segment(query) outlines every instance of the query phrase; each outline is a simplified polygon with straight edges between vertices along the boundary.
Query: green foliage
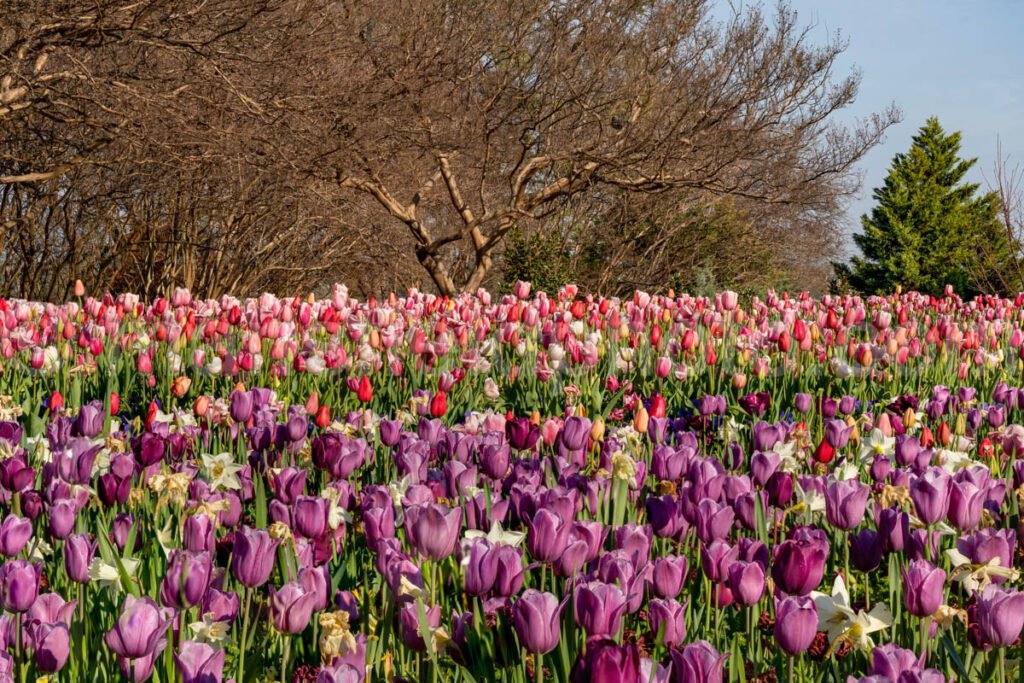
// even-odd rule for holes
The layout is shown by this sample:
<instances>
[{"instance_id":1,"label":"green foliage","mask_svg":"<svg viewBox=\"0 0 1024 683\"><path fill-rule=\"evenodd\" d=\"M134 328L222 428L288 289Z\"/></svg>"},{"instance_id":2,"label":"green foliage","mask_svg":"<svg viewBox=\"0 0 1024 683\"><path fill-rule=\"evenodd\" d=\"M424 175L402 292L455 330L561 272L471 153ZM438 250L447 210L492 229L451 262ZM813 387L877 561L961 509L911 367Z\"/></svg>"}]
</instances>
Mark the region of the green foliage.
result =
<instances>
[{"instance_id":1,"label":"green foliage","mask_svg":"<svg viewBox=\"0 0 1024 683\"><path fill-rule=\"evenodd\" d=\"M516 281L523 280L531 283L536 290L555 292L565 284L574 281L570 255L558 233L538 231L528 235L517 229L510 232L506 238L506 248L502 287L502 291L510 291Z\"/></svg>"},{"instance_id":2,"label":"green foliage","mask_svg":"<svg viewBox=\"0 0 1024 683\"><path fill-rule=\"evenodd\" d=\"M873 196L877 202L870 215L862 216L862 233L853 237L862 255L853 258L850 264L837 264L833 286L868 293L889 293L899 286L932 294L941 293L947 283L953 286L959 294L969 296L982 292L1005 292L1011 287L1010 270L1016 251L1005 229L998 220L999 201L995 192L976 196L979 185L962 181L977 159L960 159L960 132L946 134L935 117L931 117L918 132L909 151L896 155L883 186L874 190Z\"/></svg>"}]
</instances>

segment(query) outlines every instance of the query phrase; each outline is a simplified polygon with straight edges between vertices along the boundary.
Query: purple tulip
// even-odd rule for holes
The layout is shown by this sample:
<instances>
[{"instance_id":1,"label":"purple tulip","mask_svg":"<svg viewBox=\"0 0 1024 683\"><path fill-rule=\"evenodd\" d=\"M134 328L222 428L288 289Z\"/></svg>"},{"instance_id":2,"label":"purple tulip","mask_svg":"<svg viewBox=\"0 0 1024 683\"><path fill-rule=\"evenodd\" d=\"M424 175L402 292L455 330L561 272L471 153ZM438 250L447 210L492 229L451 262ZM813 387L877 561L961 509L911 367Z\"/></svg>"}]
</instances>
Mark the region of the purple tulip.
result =
<instances>
[{"instance_id":1,"label":"purple tulip","mask_svg":"<svg viewBox=\"0 0 1024 683\"><path fill-rule=\"evenodd\" d=\"M856 479L834 482L827 487L825 493L826 517L829 524L839 529L850 530L856 528L863 519L869 494L871 489Z\"/></svg>"},{"instance_id":2,"label":"purple tulip","mask_svg":"<svg viewBox=\"0 0 1024 683\"><path fill-rule=\"evenodd\" d=\"M41 671L48 673L54 673L60 671L66 663L70 653L70 630L68 624L61 622L54 623L40 623L35 626L33 635L34 645L34 657L36 664Z\"/></svg>"},{"instance_id":3,"label":"purple tulip","mask_svg":"<svg viewBox=\"0 0 1024 683\"><path fill-rule=\"evenodd\" d=\"M244 425L250 418L253 412L253 395L248 391L234 390L230 396L229 413L234 422Z\"/></svg>"},{"instance_id":4,"label":"purple tulip","mask_svg":"<svg viewBox=\"0 0 1024 683\"><path fill-rule=\"evenodd\" d=\"M806 413L811 409L812 403L812 397L810 394L801 392L794 395L794 407L797 412L802 413Z\"/></svg>"},{"instance_id":5,"label":"purple tulip","mask_svg":"<svg viewBox=\"0 0 1024 683\"><path fill-rule=\"evenodd\" d=\"M485 594L491 590L496 578L498 562L498 555L494 545L484 539L479 539L472 542L468 549L468 554L464 548L463 552L466 557L464 561L465 571L465 589L467 594L477 596Z\"/></svg>"},{"instance_id":6,"label":"purple tulip","mask_svg":"<svg viewBox=\"0 0 1024 683\"><path fill-rule=\"evenodd\" d=\"M618 586L597 581L577 586L575 593L575 616L577 624L586 630L589 636L616 636L619 630L622 615L626 608L626 596Z\"/></svg>"},{"instance_id":7,"label":"purple tulip","mask_svg":"<svg viewBox=\"0 0 1024 683\"><path fill-rule=\"evenodd\" d=\"M970 481L959 481L953 480L950 487L948 515L949 522L957 528L965 531L977 527L980 522L984 505L987 497L987 490Z\"/></svg>"},{"instance_id":8,"label":"purple tulip","mask_svg":"<svg viewBox=\"0 0 1024 683\"><path fill-rule=\"evenodd\" d=\"M654 594L663 599L674 599L681 591L687 575L688 563L685 555L676 556L668 555L657 558L653 563L650 581Z\"/></svg>"},{"instance_id":9,"label":"purple tulip","mask_svg":"<svg viewBox=\"0 0 1024 683\"><path fill-rule=\"evenodd\" d=\"M532 519L527 521L527 548L531 556L535 559L542 562L551 562L559 558L567 546L571 525L565 521L561 515L545 508L540 508L534 515Z\"/></svg>"},{"instance_id":10,"label":"purple tulip","mask_svg":"<svg viewBox=\"0 0 1024 683\"><path fill-rule=\"evenodd\" d=\"M882 558L882 545L878 533L871 529L862 529L860 532L850 538L850 558L852 563L859 571L872 572L880 566Z\"/></svg>"},{"instance_id":11,"label":"purple tulip","mask_svg":"<svg viewBox=\"0 0 1024 683\"><path fill-rule=\"evenodd\" d=\"M421 556L436 561L444 559L453 553L461 532L462 520L462 508L451 508L438 504L428 504L410 507L406 512L406 530L411 533L411 542Z\"/></svg>"},{"instance_id":12,"label":"purple tulip","mask_svg":"<svg viewBox=\"0 0 1024 683\"><path fill-rule=\"evenodd\" d=\"M169 616L149 597L136 598L131 595L126 595L119 617L113 627L105 634L104 640L108 647L116 654L131 660L136 660L153 654L166 643L164 635L170 622Z\"/></svg>"},{"instance_id":13,"label":"purple tulip","mask_svg":"<svg viewBox=\"0 0 1024 683\"><path fill-rule=\"evenodd\" d=\"M724 663L729 654L720 655L711 644L706 641L701 640L687 646L680 651L674 649L670 651L677 683L722 683Z\"/></svg>"},{"instance_id":14,"label":"purple tulip","mask_svg":"<svg viewBox=\"0 0 1024 683\"><path fill-rule=\"evenodd\" d=\"M177 669L182 676L183 683L221 683L223 679L223 670L225 662L226 651L222 649L216 650L206 643L200 643L187 640L181 643L179 652L173 653Z\"/></svg>"},{"instance_id":15,"label":"purple tulip","mask_svg":"<svg viewBox=\"0 0 1024 683\"><path fill-rule=\"evenodd\" d=\"M240 596L234 592L224 592L213 587L209 587L202 601L200 613L204 614L211 614L214 621L225 622L229 623L234 621L240 609Z\"/></svg>"},{"instance_id":16,"label":"purple tulip","mask_svg":"<svg viewBox=\"0 0 1024 683\"><path fill-rule=\"evenodd\" d=\"M214 565L211 555L204 552L192 552L175 548L168 560L163 581L161 585L160 600L165 606L183 609L194 606L203 598L209 585Z\"/></svg>"},{"instance_id":17,"label":"purple tulip","mask_svg":"<svg viewBox=\"0 0 1024 683\"><path fill-rule=\"evenodd\" d=\"M563 606L553 594L532 589L527 589L512 606L512 621L521 645L530 652L537 654L544 654L554 649L558 644L560 636L559 622Z\"/></svg>"},{"instance_id":18,"label":"purple tulip","mask_svg":"<svg viewBox=\"0 0 1024 683\"><path fill-rule=\"evenodd\" d=\"M686 625L685 618L686 606L672 599L667 600L653 599L648 603L648 619L651 631L657 639L660 633L660 640L655 640L669 647L675 647L686 640Z\"/></svg>"},{"instance_id":19,"label":"purple tulip","mask_svg":"<svg viewBox=\"0 0 1024 683\"><path fill-rule=\"evenodd\" d=\"M807 595L819 585L824 575L824 568L828 553L828 544L823 535L818 536L812 533L794 533L795 537L784 541L775 547L772 575L777 587L784 592L793 595Z\"/></svg>"},{"instance_id":20,"label":"purple tulip","mask_svg":"<svg viewBox=\"0 0 1024 683\"><path fill-rule=\"evenodd\" d=\"M506 598L518 594L522 587L525 576L525 569L523 565L523 558L520 550L511 546L499 545L494 552L496 558L495 577L492 589L496 595Z\"/></svg>"},{"instance_id":21,"label":"purple tulip","mask_svg":"<svg viewBox=\"0 0 1024 683\"><path fill-rule=\"evenodd\" d=\"M825 424L825 440L837 451L846 447L854 429L853 425L847 425L844 421L832 419Z\"/></svg>"},{"instance_id":22,"label":"purple tulip","mask_svg":"<svg viewBox=\"0 0 1024 683\"><path fill-rule=\"evenodd\" d=\"M776 610L776 620L774 628L775 641L784 652L790 655L795 655L805 652L811 645L817 633L818 621L817 613L813 600L807 597L795 596L788 596L779 601Z\"/></svg>"},{"instance_id":23,"label":"purple tulip","mask_svg":"<svg viewBox=\"0 0 1024 683\"><path fill-rule=\"evenodd\" d=\"M317 598L316 594L308 591L297 581L288 582L277 591L271 585L270 594L271 620L274 626L279 632L293 634L301 633L309 623Z\"/></svg>"},{"instance_id":24,"label":"purple tulip","mask_svg":"<svg viewBox=\"0 0 1024 683\"><path fill-rule=\"evenodd\" d=\"M900 552L904 550L909 532L909 515L898 508L885 508L878 513L877 528L884 552Z\"/></svg>"},{"instance_id":25,"label":"purple tulip","mask_svg":"<svg viewBox=\"0 0 1024 683\"><path fill-rule=\"evenodd\" d=\"M327 527L330 504L325 498L306 496L298 496L295 501L293 511L293 517L296 530L306 538L315 539L322 536Z\"/></svg>"},{"instance_id":26,"label":"purple tulip","mask_svg":"<svg viewBox=\"0 0 1024 683\"><path fill-rule=\"evenodd\" d=\"M232 573L239 582L248 587L254 588L265 584L269 579L274 567L276 556L276 550L281 540L271 538L265 530L243 527L235 533L232 553L231 566Z\"/></svg>"},{"instance_id":27,"label":"purple tulip","mask_svg":"<svg viewBox=\"0 0 1024 683\"><path fill-rule=\"evenodd\" d=\"M937 467L931 467L919 476L912 478L910 482L910 496L914 504L919 518L927 525L935 524L946 517L950 502L950 488L952 479L945 471Z\"/></svg>"},{"instance_id":28,"label":"purple tulip","mask_svg":"<svg viewBox=\"0 0 1024 683\"><path fill-rule=\"evenodd\" d=\"M0 567L0 604L6 611L20 613L28 610L36 599L38 594L42 565L34 565L26 560L9 560Z\"/></svg>"},{"instance_id":29,"label":"purple tulip","mask_svg":"<svg viewBox=\"0 0 1024 683\"><path fill-rule=\"evenodd\" d=\"M977 607L978 611L978 631L981 641L989 645L1000 647L1010 646L1017 641L1024 626L1024 593L1013 590L1005 590L994 585L986 587L978 599Z\"/></svg>"},{"instance_id":30,"label":"purple tulip","mask_svg":"<svg viewBox=\"0 0 1024 683\"><path fill-rule=\"evenodd\" d=\"M528 418L522 417L506 421L506 435L512 448L519 450L532 450L540 438L540 430L539 426L532 423Z\"/></svg>"},{"instance_id":31,"label":"purple tulip","mask_svg":"<svg viewBox=\"0 0 1024 683\"><path fill-rule=\"evenodd\" d=\"M588 641L586 655L579 660L570 675L570 683L647 683L646 679L641 682L641 658L636 644L619 645L613 640L605 638Z\"/></svg>"},{"instance_id":32,"label":"purple tulip","mask_svg":"<svg viewBox=\"0 0 1024 683\"><path fill-rule=\"evenodd\" d=\"M695 526L698 538L705 543L709 543L713 541L726 538L732 528L735 518L735 511L727 505L721 504L709 498L704 498L697 505Z\"/></svg>"},{"instance_id":33,"label":"purple tulip","mask_svg":"<svg viewBox=\"0 0 1024 683\"><path fill-rule=\"evenodd\" d=\"M759 602L765 590L765 572L762 566L755 562L737 561L729 567L729 587L737 603L742 606L750 606Z\"/></svg>"},{"instance_id":34,"label":"purple tulip","mask_svg":"<svg viewBox=\"0 0 1024 683\"><path fill-rule=\"evenodd\" d=\"M888 680L897 681L931 681L932 678L922 679L921 675L925 672L924 665L925 655L918 656L912 651L900 648L891 642L874 648L868 670L869 675L884 677ZM940 673L936 681L945 681Z\"/></svg>"},{"instance_id":35,"label":"purple tulip","mask_svg":"<svg viewBox=\"0 0 1024 683\"><path fill-rule=\"evenodd\" d=\"M17 556L25 546L32 535L33 529L31 520L10 513L0 524L0 553L9 558Z\"/></svg>"},{"instance_id":36,"label":"purple tulip","mask_svg":"<svg viewBox=\"0 0 1024 683\"><path fill-rule=\"evenodd\" d=\"M999 566L1006 568L1011 567L1016 549L1016 533L1009 529L1003 529L983 528L970 535L963 536L957 540L957 549L974 564L988 564L993 558L998 558ZM997 584L1001 584L1006 581L1006 577L994 576L990 579Z\"/></svg>"},{"instance_id":37,"label":"purple tulip","mask_svg":"<svg viewBox=\"0 0 1024 683\"><path fill-rule=\"evenodd\" d=\"M78 510L76 501L68 499L61 499L53 502L49 507L49 516L48 531L53 538L60 539L65 539L70 535L74 528Z\"/></svg>"},{"instance_id":38,"label":"purple tulip","mask_svg":"<svg viewBox=\"0 0 1024 683\"><path fill-rule=\"evenodd\" d=\"M935 613L943 601L944 595L943 591L946 577L945 571L932 565L927 560L914 560L903 571L903 601L906 609L910 614L920 617L928 617Z\"/></svg>"}]
</instances>

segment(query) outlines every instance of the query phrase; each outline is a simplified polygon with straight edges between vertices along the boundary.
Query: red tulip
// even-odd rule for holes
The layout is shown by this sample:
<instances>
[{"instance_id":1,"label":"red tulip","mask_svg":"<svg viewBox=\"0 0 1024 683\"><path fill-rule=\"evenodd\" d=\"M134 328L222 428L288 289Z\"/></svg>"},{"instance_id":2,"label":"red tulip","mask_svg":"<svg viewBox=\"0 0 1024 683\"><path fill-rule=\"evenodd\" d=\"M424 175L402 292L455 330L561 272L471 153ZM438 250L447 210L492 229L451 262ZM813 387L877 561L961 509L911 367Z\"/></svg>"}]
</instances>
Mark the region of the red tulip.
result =
<instances>
[{"instance_id":1,"label":"red tulip","mask_svg":"<svg viewBox=\"0 0 1024 683\"><path fill-rule=\"evenodd\" d=\"M110 415L115 415L119 412L120 406L120 399L119 395L115 392L111 392L110 397Z\"/></svg>"},{"instance_id":2,"label":"red tulip","mask_svg":"<svg viewBox=\"0 0 1024 683\"><path fill-rule=\"evenodd\" d=\"M665 417L667 405L664 397L659 394L653 394L650 399L650 406L649 415L652 417L661 418Z\"/></svg>"},{"instance_id":3,"label":"red tulip","mask_svg":"<svg viewBox=\"0 0 1024 683\"><path fill-rule=\"evenodd\" d=\"M446 393L442 391L438 391L433 397L430 404L430 410L432 417L437 418L444 416L447 410L447 398Z\"/></svg>"},{"instance_id":4,"label":"red tulip","mask_svg":"<svg viewBox=\"0 0 1024 683\"><path fill-rule=\"evenodd\" d=\"M814 453L814 457L816 461L827 464L834 458L835 452L834 448L829 444L827 440L823 439L815 450Z\"/></svg>"},{"instance_id":5,"label":"red tulip","mask_svg":"<svg viewBox=\"0 0 1024 683\"><path fill-rule=\"evenodd\" d=\"M321 405L316 412L315 421L316 426L322 429L327 427L331 422L331 415L329 406L325 405Z\"/></svg>"},{"instance_id":6,"label":"red tulip","mask_svg":"<svg viewBox=\"0 0 1024 683\"><path fill-rule=\"evenodd\" d=\"M373 390L372 385L368 376L363 375L359 382L357 393L359 400L364 403L367 403L372 400L373 394Z\"/></svg>"},{"instance_id":7,"label":"red tulip","mask_svg":"<svg viewBox=\"0 0 1024 683\"><path fill-rule=\"evenodd\" d=\"M48 406L50 411L54 413L59 412L64 406L64 399L62 395L59 391L53 391L49 399Z\"/></svg>"}]
</instances>

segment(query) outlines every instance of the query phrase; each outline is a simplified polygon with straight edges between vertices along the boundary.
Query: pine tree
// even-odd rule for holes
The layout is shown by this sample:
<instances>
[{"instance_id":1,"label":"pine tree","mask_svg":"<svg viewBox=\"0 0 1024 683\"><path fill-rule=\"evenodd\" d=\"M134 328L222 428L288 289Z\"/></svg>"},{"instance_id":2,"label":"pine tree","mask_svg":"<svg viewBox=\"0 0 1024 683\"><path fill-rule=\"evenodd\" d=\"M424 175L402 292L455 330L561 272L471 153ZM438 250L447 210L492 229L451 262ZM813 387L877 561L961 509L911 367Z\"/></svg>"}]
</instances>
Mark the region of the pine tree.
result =
<instances>
[{"instance_id":1,"label":"pine tree","mask_svg":"<svg viewBox=\"0 0 1024 683\"><path fill-rule=\"evenodd\" d=\"M864 293L890 293L898 286L931 294L940 294L948 283L962 296L971 296L981 291L1004 291L1010 286L1004 277L1016 252L1006 231L998 220L999 202L997 194L991 192L975 197L979 184L961 182L977 160L959 158L961 136L958 131L947 135L936 118L932 116L918 132L909 151L895 156L884 185L872 192L877 205L861 219L863 232L853 237L862 255L836 267L837 279L857 291Z\"/></svg>"}]
</instances>

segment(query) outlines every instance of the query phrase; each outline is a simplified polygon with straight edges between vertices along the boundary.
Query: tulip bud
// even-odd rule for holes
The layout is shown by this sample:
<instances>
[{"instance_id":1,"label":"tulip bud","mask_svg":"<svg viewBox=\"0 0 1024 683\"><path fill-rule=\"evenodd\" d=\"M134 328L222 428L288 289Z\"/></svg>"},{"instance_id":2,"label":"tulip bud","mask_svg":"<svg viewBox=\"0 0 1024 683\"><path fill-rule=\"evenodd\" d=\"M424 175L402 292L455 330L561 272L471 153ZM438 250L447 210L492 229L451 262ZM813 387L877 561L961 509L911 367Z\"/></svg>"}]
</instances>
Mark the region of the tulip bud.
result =
<instances>
[{"instance_id":1,"label":"tulip bud","mask_svg":"<svg viewBox=\"0 0 1024 683\"><path fill-rule=\"evenodd\" d=\"M642 434L646 434L649 421L649 415L645 407L641 404L635 412L634 415L633 426L636 432Z\"/></svg>"}]
</instances>

